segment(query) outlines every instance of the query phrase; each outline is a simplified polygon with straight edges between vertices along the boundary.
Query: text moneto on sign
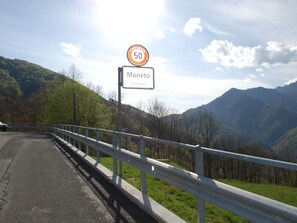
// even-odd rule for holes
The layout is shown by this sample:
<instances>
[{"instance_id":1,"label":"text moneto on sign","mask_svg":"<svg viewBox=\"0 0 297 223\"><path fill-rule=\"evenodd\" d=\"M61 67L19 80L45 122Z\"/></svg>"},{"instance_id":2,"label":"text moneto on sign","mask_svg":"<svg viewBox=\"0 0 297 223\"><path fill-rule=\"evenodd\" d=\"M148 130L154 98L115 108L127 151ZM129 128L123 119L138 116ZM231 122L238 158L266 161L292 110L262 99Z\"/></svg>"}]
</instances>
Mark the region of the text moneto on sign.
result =
<instances>
[{"instance_id":1,"label":"text moneto on sign","mask_svg":"<svg viewBox=\"0 0 297 223\"><path fill-rule=\"evenodd\" d=\"M154 89L154 69L150 67L139 67L127 66L123 66L122 69L122 86L123 88L142 89Z\"/></svg>"}]
</instances>

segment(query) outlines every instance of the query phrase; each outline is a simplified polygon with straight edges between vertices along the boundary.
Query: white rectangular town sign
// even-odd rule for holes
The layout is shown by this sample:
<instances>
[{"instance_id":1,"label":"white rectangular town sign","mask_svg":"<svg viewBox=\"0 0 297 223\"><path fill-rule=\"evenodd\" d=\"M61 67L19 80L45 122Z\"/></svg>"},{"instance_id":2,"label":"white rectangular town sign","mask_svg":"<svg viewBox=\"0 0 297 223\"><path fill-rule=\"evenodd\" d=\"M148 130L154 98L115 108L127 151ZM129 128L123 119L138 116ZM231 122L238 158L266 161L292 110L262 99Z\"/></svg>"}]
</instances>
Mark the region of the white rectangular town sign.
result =
<instances>
[{"instance_id":1,"label":"white rectangular town sign","mask_svg":"<svg viewBox=\"0 0 297 223\"><path fill-rule=\"evenodd\" d=\"M123 66L122 69L122 86L123 88L136 89L154 89L155 85L154 80L154 68L150 67L143 67L127 66Z\"/></svg>"}]
</instances>

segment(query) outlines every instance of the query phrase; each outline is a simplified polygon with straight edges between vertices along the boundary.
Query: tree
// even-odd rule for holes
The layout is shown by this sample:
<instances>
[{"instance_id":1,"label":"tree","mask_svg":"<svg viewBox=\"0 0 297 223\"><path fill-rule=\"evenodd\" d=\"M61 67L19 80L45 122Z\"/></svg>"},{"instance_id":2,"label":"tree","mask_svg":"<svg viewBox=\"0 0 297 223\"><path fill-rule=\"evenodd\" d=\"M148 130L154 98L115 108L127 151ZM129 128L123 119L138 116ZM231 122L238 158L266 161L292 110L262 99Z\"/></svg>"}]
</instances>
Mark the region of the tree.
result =
<instances>
[{"instance_id":1,"label":"tree","mask_svg":"<svg viewBox=\"0 0 297 223\"><path fill-rule=\"evenodd\" d=\"M17 117L18 113L17 108L18 103L22 95L22 93L19 85L14 78L10 76L8 72L0 68L0 118L7 121L14 122Z\"/></svg>"},{"instance_id":2,"label":"tree","mask_svg":"<svg viewBox=\"0 0 297 223\"><path fill-rule=\"evenodd\" d=\"M215 119L214 115L206 110L203 110L199 112L198 118L199 132L201 144L206 147L210 147L212 142L214 138L214 136L217 131L219 127L218 123ZM205 175L211 178L212 178L212 174L213 162L214 158L209 154L205 153L204 157L205 163Z\"/></svg>"},{"instance_id":3,"label":"tree","mask_svg":"<svg viewBox=\"0 0 297 223\"><path fill-rule=\"evenodd\" d=\"M202 145L206 147L210 147L212 142L214 138L214 136L217 131L219 127L219 125L215 118L213 114L205 110L203 110L198 113L198 121L200 138Z\"/></svg>"},{"instance_id":4,"label":"tree","mask_svg":"<svg viewBox=\"0 0 297 223\"><path fill-rule=\"evenodd\" d=\"M111 118L111 114L106 105L102 102L102 98L92 91L85 87L77 83L73 82L74 83L66 83L62 86L57 88L50 99L45 109L45 117L46 123L51 124L61 123L66 124L73 124L73 118L75 112L76 114L76 124L86 126L93 127L110 128ZM73 94L77 95L76 96L76 105L74 108L74 99Z\"/></svg>"},{"instance_id":5,"label":"tree","mask_svg":"<svg viewBox=\"0 0 297 223\"><path fill-rule=\"evenodd\" d=\"M88 81L85 85L86 87L93 91L97 94L101 96L102 96L103 90L102 86L94 84L94 83L90 81L89 83Z\"/></svg>"},{"instance_id":6,"label":"tree","mask_svg":"<svg viewBox=\"0 0 297 223\"><path fill-rule=\"evenodd\" d=\"M136 117L139 123L139 134L143 135L145 131L144 132L145 128L145 111L144 113L146 106L146 104L141 101L139 101L136 106L137 109L139 109L139 111L140 112L136 113Z\"/></svg>"},{"instance_id":7,"label":"tree","mask_svg":"<svg viewBox=\"0 0 297 223\"><path fill-rule=\"evenodd\" d=\"M164 134L166 131L166 120L164 119L163 118L168 115L169 115L169 109L170 108L166 107L165 103L161 102L156 98L152 100L151 100L148 105L148 112L153 116L150 116L151 120L150 120L152 135L153 137L164 138Z\"/></svg>"},{"instance_id":8,"label":"tree","mask_svg":"<svg viewBox=\"0 0 297 223\"><path fill-rule=\"evenodd\" d=\"M82 79L83 75L83 74L80 70L80 68L79 70L73 62L68 69L68 74L66 75L74 81L77 81L78 82Z\"/></svg>"}]
</instances>

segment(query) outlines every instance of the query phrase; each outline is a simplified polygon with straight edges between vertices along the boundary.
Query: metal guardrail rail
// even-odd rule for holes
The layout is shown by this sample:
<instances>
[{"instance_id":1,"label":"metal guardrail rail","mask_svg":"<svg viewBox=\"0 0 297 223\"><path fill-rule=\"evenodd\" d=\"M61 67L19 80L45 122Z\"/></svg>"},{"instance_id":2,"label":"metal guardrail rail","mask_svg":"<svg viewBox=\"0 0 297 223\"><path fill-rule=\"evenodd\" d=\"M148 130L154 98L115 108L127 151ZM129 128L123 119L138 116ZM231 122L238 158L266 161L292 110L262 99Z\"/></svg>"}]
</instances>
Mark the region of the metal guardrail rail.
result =
<instances>
[{"instance_id":1,"label":"metal guardrail rail","mask_svg":"<svg viewBox=\"0 0 297 223\"><path fill-rule=\"evenodd\" d=\"M67 125L58 125L53 129L56 135L73 143L84 144L86 147L86 154L88 154L88 146L97 150L97 160L100 161L99 151L109 155L114 158L113 168L115 173L121 175L121 162L125 162L141 170L141 191L146 194L146 174L150 174L194 195L198 197L197 222L205 222L205 201L208 201L220 207L228 210L244 218L253 222L297 222L297 208L265 197L236 188L211 179L204 176L203 167L203 154L206 153L255 163L297 171L297 164L274 160L212 149L203 147L164 140L138 135L102 129ZM196 173L177 168L150 158L145 155L145 144L148 142L159 143L195 151L195 165ZM119 142L120 138L125 136L137 139L139 144L139 154L127 150L119 147ZM107 133L112 135L112 144L100 140L100 134ZM90 131L93 131L94 138L90 137Z\"/></svg>"},{"instance_id":2,"label":"metal guardrail rail","mask_svg":"<svg viewBox=\"0 0 297 223\"><path fill-rule=\"evenodd\" d=\"M231 158L274 167L278 167L290 170L297 171L297 164L274 160L207 148L196 145L192 145L138 135L108 130L102 129L68 125L57 125L51 128L53 135L78 146L80 150L84 144L87 156L89 153L89 146L97 151L97 162L100 162L100 152L101 152L113 157L113 170L115 175L122 176L122 162L125 162L137 168L141 171L141 192L146 195L146 174L150 174L198 197L197 212L197 222L201 223L205 223L205 201L208 201L222 208L230 211L250 221L263 223L267 222L297 222L297 208L238 188L230 186L204 176L203 157L204 153ZM163 144L194 151L195 155L195 167L196 173L184 170L150 158L145 155L145 149L148 142ZM119 146L122 137L130 137L138 141L139 154L127 150ZM101 141L101 134L111 134L112 138L112 143ZM47 129L48 127L41 129Z\"/></svg>"}]
</instances>

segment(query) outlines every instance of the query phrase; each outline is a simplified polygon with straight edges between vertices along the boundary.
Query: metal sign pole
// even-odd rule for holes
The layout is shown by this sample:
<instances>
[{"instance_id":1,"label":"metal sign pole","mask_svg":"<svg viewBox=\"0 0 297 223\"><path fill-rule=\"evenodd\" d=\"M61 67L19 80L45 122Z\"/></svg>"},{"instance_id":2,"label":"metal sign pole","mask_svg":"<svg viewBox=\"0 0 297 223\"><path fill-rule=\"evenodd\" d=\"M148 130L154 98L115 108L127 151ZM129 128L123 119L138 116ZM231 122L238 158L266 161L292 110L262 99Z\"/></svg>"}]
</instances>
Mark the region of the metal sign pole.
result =
<instances>
[{"instance_id":1,"label":"metal sign pole","mask_svg":"<svg viewBox=\"0 0 297 223\"><path fill-rule=\"evenodd\" d=\"M122 72L122 68L120 67L118 67L118 116L117 131L120 132L122 131L122 127L121 110L121 90L122 80L121 76Z\"/></svg>"},{"instance_id":2,"label":"metal sign pole","mask_svg":"<svg viewBox=\"0 0 297 223\"><path fill-rule=\"evenodd\" d=\"M121 139L122 125L122 121L121 112L122 114L121 107L121 95L122 77L122 68L120 67L118 67L118 124L117 129L119 133L116 138L117 138L117 145L120 150L121 148ZM115 164L117 170L115 171L120 175L118 176L122 177L122 162L117 160L114 160ZM118 167L118 163L119 165L119 170Z\"/></svg>"}]
</instances>

